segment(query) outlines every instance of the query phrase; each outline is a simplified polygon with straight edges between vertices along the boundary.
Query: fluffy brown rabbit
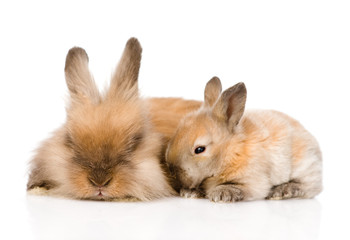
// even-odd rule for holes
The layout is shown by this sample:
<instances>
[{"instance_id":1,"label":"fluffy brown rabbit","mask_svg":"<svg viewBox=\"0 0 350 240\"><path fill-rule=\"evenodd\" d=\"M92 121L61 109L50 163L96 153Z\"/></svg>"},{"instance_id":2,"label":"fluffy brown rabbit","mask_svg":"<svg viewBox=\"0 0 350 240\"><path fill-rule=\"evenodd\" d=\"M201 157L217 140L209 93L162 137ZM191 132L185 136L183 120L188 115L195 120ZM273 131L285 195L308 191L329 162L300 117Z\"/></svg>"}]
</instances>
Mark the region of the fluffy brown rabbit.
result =
<instances>
[{"instance_id":1,"label":"fluffy brown rabbit","mask_svg":"<svg viewBox=\"0 0 350 240\"><path fill-rule=\"evenodd\" d=\"M170 186L160 166L159 156L162 144L160 135L154 131L145 102L139 98L137 83L142 49L137 39L132 38L127 42L124 52L112 78L109 89L105 94L101 95L98 90L88 68L88 56L82 48L72 48L67 55L65 69L66 80L70 95L70 101L67 107L67 121L63 126L53 133L52 137L42 143L30 164L30 174L27 186L28 192L38 188L46 189L48 194L78 199L110 200L114 199L135 198L141 200L149 200L172 195L174 192Z\"/></svg>"},{"instance_id":2,"label":"fluffy brown rabbit","mask_svg":"<svg viewBox=\"0 0 350 240\"><path fill-rule=\"evenodd\" d=\"M175 135L170 142L166 154L166 162L183 185L179 195L187 197L205 197L215 202L221 201L226 202L263 199L311 198L320 193L322 186L322 158L318 144L313 136L303 128L299 122L284 114L276 111L264 110L244 111L247 93L244 83L239 83L221 93L221 81L215 77L207 83L205 90L205 100L203 106L198 110L187 115L180 123Z\"/></svg>"}]
</instances>

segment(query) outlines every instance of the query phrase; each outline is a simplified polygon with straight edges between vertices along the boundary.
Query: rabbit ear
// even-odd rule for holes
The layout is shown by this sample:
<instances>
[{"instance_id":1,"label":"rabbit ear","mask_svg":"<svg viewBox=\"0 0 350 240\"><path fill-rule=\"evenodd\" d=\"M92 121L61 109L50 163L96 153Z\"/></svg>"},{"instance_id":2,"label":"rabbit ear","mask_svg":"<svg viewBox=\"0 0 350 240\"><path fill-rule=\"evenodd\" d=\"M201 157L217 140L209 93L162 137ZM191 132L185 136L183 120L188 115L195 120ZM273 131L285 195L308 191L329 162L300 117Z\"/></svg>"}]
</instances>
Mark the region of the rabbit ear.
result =
<instances>
[{"instance_id":1,"label":"rabbit ear","mask_svg":"<svg viewBox=\"0 0 350 240\"><path fill-rule=\"evenodd\" d=\"M98 103L100 100L100 95L98 89L92 76L89 71L88 66L88 56L84 49L77 47L75 47L70 49L66 57L65 70L65 76L67 85L70 92L71 97L75 100L80 101L78 102L89 100L94 103Z\"/></svg>"},{"instance_id":2,"label":"rabbit ear","mask_svg":"<svg viewBox=\"0 0 350 240\"><path fill-rule=\"evenodd\" d=\"M124 95L126 98L138 96L138 87L137 83L140 65L142 49L139 41L135 38L130 38L126 44L123 54L115 71L111 81L110 88L107 94L107 98L112 98L115 96L119 97Z\"/></svg>"},{"instance_id":3,"label":"rabbit ear","mask_svg":"<svg viewBox=\"0 0 350 240\"><path fill-rule=\"evenodd\" d=\"M204 98L204 105L208 107L212 107L218 98L222 90L222 87L220 79L217 77L213 77L206 85L205 89Z\"/></svg>"},{"instance_id":4,"label":"rabbit ear","mask_svg":"<svg viewBox=\"0 0 350 240\"><path fill-rule=\"evenodd\" d=\"M225 121L228 125L230 131L234 132L234 129L239 122L244 112L246 100L247 92L245 84L241 82L226 90L222 94L219 99L216 103L213 109L213 114L221 120Z\"/></svg>"}]
</instances>

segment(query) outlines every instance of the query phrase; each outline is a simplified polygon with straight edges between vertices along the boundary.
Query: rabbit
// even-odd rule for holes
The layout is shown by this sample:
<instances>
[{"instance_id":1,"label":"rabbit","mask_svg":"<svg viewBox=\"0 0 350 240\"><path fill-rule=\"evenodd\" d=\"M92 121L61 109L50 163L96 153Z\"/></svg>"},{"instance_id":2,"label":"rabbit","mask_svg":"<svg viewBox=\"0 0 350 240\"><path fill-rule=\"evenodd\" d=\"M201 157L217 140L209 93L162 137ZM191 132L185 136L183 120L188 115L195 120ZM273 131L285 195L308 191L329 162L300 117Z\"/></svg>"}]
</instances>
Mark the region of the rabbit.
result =
<instances>
[{"instance_id":1,"label":"rabbit","mask_svg":"<svg viewBox=\"0 0 350 240\"><path fill-rule=\"evenodd\" d=\"M186 115L179 124L174 137L170 140L166 153L166 162L170 169L181 183L180 195L184 197L207 198L214 202L230 202L269 199L312 198L322 191L322 158L319 146L315 139L299 122L280 112L269 110L245 110L247 91L244 83L239 83L221 93L222 88L219 78L213 77L206 85L203 104L201 108Z\"/></svg>"},{"instance_id":2,"label":"rabbit","mask_svg":"<svg viewBox=\"0 0 350 240\"><path fill-rule=\"evenodd\" d=\"M150 114L147 108L148 103L139 97L137 80L140 66L142 48L136 38L130 38L127 43L119 63L112 77L109 89L101 95L88 68L88 57L84 49L77 47L70 49L66 57L65 70L65 76L70 96L69 103L66 108L67 114L67 120L52 136L41 144L30 163L30 171L27 189L29 193L35 193L35 189L41 189L40 194L77 199L104 200L127 199L135 199L144 201L176 195L160 165L160 153L162 145L162 139L161 134L155 131L150 119Z\"/></svg>"}]
</instances>

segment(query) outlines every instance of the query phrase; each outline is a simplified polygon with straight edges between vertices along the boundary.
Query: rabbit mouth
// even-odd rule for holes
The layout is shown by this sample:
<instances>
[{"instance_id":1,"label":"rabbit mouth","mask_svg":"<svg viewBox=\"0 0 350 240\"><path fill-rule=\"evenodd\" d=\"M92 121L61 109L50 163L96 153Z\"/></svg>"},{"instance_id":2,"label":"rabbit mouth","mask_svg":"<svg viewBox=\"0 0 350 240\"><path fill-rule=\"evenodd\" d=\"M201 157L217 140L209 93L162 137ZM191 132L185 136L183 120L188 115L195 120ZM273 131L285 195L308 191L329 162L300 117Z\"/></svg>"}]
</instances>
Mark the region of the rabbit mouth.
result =
<instances>
[{"instance_id":1,"label":"rabbit mouth","mask_svg":"<svg viewBox=\"0 0 350 240\"><path fill-rule=\"evenodd\" d=\"M107 200L109 198L106 193L105 194L102 190L98 190L95 196L95 199L100 200Z\"/></svg>"}]
</instances>

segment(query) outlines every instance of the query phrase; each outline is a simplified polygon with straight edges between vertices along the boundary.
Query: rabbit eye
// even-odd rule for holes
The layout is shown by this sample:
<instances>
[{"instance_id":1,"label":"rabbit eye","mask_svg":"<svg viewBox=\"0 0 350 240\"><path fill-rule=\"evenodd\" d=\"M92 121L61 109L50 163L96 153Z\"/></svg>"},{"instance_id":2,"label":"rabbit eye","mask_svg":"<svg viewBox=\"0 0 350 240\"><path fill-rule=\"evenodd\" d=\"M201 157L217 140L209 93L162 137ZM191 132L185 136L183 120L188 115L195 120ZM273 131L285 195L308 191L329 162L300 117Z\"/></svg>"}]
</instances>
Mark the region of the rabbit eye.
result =
<instances>
[{"instance_id":1,"label":"rabbit eye","mask_svg":"<svg viewBox=\"0 0 350 240\"><path fill-rule=\"evenodd\" d=\"M200 146L196 148L194 152L196 153L194 154L199 154L205 151L206 148L204 146Z\"/></svg>"}]
</instances>

